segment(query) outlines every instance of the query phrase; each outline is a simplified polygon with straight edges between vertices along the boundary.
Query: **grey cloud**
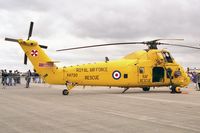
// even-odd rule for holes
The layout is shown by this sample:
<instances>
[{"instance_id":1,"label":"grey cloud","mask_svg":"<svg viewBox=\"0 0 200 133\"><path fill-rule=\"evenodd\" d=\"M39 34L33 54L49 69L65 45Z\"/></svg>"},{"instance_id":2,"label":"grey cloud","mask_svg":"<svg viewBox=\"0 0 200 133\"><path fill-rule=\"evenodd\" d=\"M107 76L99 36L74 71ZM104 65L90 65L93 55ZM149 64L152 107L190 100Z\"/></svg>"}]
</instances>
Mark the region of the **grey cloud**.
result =
<instances>
[{"instance_id":1,"label":"grey cloud","mask_svg":"<svg viewBox=\"0 0 200 133\"><path fill-rule=\"evenodd\" d=\"M7 1L3 0L0 0L0 9L3 10L8 10L12 12L20 11L24 12L32 10L35 11L40 11L40 12L48 10L48 2L44 1L36 0L32 1L28 0L5 0Z\"/></svg>"},{"instance_id":2,"label":"grey cloud","mask_svg":"<svg viewBox=\"0 0 200 133\"><path fill-rule=\"evenodd\" d=\"M133 39L142 38L146 36L154 37L155 36L179 36L183 35L192 36L198 36L200 33L200 25L199 27L200 16L199 11L200 7L200 3L196 0L189 1L185 0L169 1L164 0L160 1L148 1L143 0L139 1L124 1L124 5L120 1L116 1L111 4L107 2L103 4L99 2L90 7L86 5L85 7L73 12L73 15L68 14L72 12L66 12L63 14L67 17L69 17L72 24L71 33L76 35L79 37L90 37L94 38L119 40L126 39Z\"/></svg>"}]
</instances>

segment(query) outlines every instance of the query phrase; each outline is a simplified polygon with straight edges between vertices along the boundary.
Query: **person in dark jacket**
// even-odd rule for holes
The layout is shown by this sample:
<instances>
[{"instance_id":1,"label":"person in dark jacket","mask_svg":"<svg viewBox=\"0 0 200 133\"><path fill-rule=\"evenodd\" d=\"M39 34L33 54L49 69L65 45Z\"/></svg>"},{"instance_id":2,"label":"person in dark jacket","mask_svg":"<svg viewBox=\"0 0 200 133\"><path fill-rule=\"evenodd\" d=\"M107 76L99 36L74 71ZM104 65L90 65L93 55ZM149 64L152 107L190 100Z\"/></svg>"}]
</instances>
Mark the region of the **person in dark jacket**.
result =
<instances>
[{"instance_id":1,"label":"person in dark jacket","mask_svg":"<svg viewBox=\"0 0 200 133\"><path fill-rule=\"evenodd\" d=\"M2 77L3 75L3 86L8 85L7 79L8 75L7 70L6 72L6 68L3 72Z\"/></svg>"},{"instance_id":2,"label":"person in dark jacket","mask_svg":"<svg viewBox=\"0 0 200 133\"><path fill-rule=\"evenodd\" d=\"M31 73L30 69L27 73L26 80L26 88L29 88L29 86L31 79Z\"/></svg>"},{"instance_id":3,"label":"person in dark jacket","mask_svg":"<svg viewBox=\"0 0 200 133\"><path fill-rule=\"evenodd\" d=\"M1 78L2 76L1 84L3 84L3 82L4 78L3 80L4 75L4 71L2 69L1 72Z\"/></svg>"},{"instance_id":4,"label":"person in dark jacket","mask_svg":"<svg viewBox=\"0 0 200 133\"><path fill-rule=\"evenodd\" d=\"M8 86L12 86L13 84L13 75L12 70L9 70L8 77Z\"/></svg>"}]
</instances>

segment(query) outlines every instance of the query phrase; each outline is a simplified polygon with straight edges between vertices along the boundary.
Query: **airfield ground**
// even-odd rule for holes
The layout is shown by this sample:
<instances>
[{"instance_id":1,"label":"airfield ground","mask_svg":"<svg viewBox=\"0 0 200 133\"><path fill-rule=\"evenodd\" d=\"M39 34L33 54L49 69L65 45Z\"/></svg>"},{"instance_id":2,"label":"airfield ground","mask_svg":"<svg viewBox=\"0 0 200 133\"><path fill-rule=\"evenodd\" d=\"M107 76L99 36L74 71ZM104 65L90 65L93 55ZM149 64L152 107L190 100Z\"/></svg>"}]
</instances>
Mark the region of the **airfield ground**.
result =
<instances>
[{"instance_id":1,"label":"airfield ground","mask_svg":"<svg viewBox=\"0 0 200 133\"><path fill-rule=\"evenodd\" d=\"M193 85L188 89L184 89L189 94L170 94L168 88L162 88L153 90L150 92L143 92L140 88L128 90L125 94L121 94L122 89L118 88L90 87L83 89L79 87L72 90L69 96L63 96L61 93L64 86L53 86L32 84L30 89L24 88L24 85L19 85L15 87L6 87L6 89L0 89L0 133L77 133L200 133L200 92L193 89Z\"/></svg>"}]
</instances>

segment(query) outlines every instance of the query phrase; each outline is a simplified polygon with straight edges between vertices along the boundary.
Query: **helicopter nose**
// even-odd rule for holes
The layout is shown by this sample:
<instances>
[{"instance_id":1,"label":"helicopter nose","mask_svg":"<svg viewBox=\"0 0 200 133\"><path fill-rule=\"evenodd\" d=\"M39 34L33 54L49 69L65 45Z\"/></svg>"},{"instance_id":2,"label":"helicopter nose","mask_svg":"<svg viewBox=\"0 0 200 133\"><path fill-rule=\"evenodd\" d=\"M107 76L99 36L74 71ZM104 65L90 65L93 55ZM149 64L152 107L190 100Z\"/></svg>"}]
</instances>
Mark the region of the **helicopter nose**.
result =
<instances>
[{"instance_id":1,"label":"helicopter nose","mask_svg":"<svg viewBox=\"0 0 200 133\"><path fill-rule=\"evenodd\" d=\"M183 77L179 80L180 82L182 87L187 86L189 85L190 81L190 79L188 75L186 73L186 76L181 76Z\"/></svg>"},{"instance_id":2,"label":"helicopter nose","mask_svg":"<svg viewBox=\"0 0 200 133\"><path fill-rule=\"evenodd\" d=\"M188 75L184 78L184 82L183 82L186 87L190 82L190 79Z\"/></svg>"}]
</instances>

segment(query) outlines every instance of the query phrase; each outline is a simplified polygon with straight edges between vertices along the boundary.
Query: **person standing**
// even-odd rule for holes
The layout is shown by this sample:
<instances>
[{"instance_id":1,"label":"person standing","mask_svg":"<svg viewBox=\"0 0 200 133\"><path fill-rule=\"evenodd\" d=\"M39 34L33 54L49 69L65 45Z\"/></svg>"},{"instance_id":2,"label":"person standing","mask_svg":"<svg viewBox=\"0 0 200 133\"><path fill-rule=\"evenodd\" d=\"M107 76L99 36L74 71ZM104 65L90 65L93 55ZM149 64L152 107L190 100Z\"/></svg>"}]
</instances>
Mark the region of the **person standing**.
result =
<instances>
[{"instance_id":1,"label":"person standing","mask_svg":"<svg viewBox=\"0 0 200 133\"><path fill-rule=\"evenodd\" d=\"M5 71L1 70L1 75L2 79L1 80L1 84L5 83L4 82L4 72Z\"/></svg>"},{"instance_id":2,"label":"person standing","mask_svg":"<svg viewBox=\"0 0 200 133\"><path fill-rule=\"evenodd\" d=\"M200 91L200 73L197 73L196 78L197 90Z\"/></svg>"},{"instance_id":3,"label":"person standing","mask_svg":"<svg viewBox=\"0 0 200 133\"><path fill-rule=\"evenodd\" d=\"M29 88L29 86L31 79L31 73L30 69L27 73L26 80L26 88Z\"/></svg>"},{"instance_id":4,"label":"person standing","mask_svg":"<svg viewBox=\"0 0 200 133\"><path fill-rule=\"evenodd\" d=\"M18 84L17 83L17 70L15 70L13 74L14 85Z\"/></svg>"},{"instance_id":5,"label":"person standing","mask_svg":"<svg viewBox=\"0 0 200 133\"><path fill-rule=\"evenodd\" d=\"M12 86L12 81L13 77L12 70L10 70L8 74L8 86Z\"/></svg>"},{"instance_id":6,"label":"person standing","mask_svg":"<svg viewBox=\"0 0 200 133\"><path fill-rule=\"evenodd\" d=\"M7 84L7 79L6 70L2 70L2 80L3 88L1 89L5 89L5 87Z\"/></svg>"},{"instance_id":7,"label":"person standing","mask_svg":"<svg viewBox=\"0 0 200 133\"><path fill-rule=\"evenodd\" d=\"M17 83L20 84L21 84L21 80L20 73L21 72L17 71Z\"/></svg>"},{"instance_id":8,"label":"person standing","mask_svg":"<svg viewBox=\"0 0 200 133\"><path fill-rule=\"evenodd\" d=\"M6 68L3 73L3 83L4 87L6 85L8 85L7 79L8 75L7 70L6 72Z\"/></svg>"}]
</instances>

